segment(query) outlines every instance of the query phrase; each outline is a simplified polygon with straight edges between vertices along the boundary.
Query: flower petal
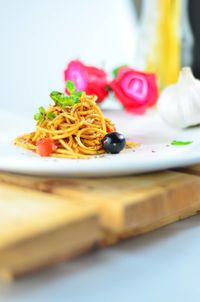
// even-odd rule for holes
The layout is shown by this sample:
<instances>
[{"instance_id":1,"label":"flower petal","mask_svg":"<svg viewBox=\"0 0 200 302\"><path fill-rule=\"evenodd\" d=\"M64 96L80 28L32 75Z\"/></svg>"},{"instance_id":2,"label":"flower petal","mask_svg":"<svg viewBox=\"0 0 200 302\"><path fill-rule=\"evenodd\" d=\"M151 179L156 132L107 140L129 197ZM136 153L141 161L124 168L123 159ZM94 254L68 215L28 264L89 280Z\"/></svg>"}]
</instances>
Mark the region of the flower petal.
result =
<instances>
[{"instance_id":1,"label":"flower petal","mask_svg":"<svg viewBox=\"0 0 200 302\"><path fill-rule=\"evenodd\" d=\"M111 87L116 97L124 106L127 111L132 112L139 114L144 113L146 108L154 105L158 98L158 88L155 74L151 73L147 73L139 71L129 68L125 67L120 69L116 78L110 83L110 87Z\"/></svg>"}]
</instances>

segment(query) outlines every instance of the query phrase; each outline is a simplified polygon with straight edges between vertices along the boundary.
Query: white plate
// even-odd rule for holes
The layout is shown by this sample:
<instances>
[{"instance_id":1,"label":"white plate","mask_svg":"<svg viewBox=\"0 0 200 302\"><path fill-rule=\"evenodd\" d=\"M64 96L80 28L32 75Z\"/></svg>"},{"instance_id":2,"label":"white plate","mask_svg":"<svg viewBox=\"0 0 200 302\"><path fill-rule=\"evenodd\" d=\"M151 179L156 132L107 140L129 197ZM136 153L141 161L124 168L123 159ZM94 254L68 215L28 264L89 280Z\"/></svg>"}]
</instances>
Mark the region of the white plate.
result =
<instances>
[{"instance_id":1,"label":"white plate","mask_svg":"<svg viewBox=\"0 0 200 302\"><path fill-rule=\"evenodd\" d=\"M116 123L118 131L125 134L128 140L140 143L140 147L126 150L116 155L107 154L103 156L95 157L88 160L84 160L45 158L40 157L30 151L27 151L13 145L13 140L15 136L34 130L34 121L30 118L24 118L10 114L2 113L0 120L0 170L5 171L34 175L71 176L98 176L119 175L143 173L177 167L185 166L197 163L200 163L200 127L192 128L185 130L175 130L168 127L162 122L157 114L153 111L143 116L133 116L120 111L106 111L105 115L109 117ZM170 145L172 140L193 141L190 145L179 147Z\"/></svg>"}]
</instances>

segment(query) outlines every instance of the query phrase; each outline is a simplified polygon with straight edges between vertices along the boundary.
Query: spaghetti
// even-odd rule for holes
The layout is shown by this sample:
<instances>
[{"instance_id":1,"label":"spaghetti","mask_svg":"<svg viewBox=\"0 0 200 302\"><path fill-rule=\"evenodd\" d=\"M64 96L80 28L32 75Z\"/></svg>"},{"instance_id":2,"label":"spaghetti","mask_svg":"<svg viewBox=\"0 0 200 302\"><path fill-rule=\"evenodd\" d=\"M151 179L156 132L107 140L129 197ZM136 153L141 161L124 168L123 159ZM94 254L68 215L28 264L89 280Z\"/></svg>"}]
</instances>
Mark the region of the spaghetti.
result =
<instances>
[{"instance_id":1,"label":"spaghetti","mask_svg":"<svg viewBox=\"0 0 200 302\"><path fill-rule=\"evenodd\" d=\"M50 105L47 111L42 110L42 117L37 121L36 128L34 132L17 137L15 141L16 145L38 153L43 156L47 156L76 159L79 158L86 159L90 156L106 153L102 145L102 140L107 133L116 131L115 125L113 123L109 118L105 118L102 112L96 103L96 96L87 96L83 91L78 101L72 106L67 106L64 108L58 104ZM126 147L133 147L138 144L133 143L126 143Z\"/></svg>"}]
</instances>

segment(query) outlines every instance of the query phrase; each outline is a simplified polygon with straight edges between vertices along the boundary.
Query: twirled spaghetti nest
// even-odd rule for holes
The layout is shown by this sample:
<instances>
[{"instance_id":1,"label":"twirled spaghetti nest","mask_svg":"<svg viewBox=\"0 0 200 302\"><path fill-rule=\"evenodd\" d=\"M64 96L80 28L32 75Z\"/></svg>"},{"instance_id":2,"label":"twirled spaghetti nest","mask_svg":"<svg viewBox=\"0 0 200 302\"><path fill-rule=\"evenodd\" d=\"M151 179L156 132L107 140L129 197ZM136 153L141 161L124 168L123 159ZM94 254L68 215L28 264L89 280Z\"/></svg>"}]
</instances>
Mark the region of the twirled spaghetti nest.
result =
<instances>
[{"instance_id":1,"label":"twirled spaghetti nest","mask_svg":"<svg viewBox=\"0 0 200 302\"><path fill-rule=\"evenodd\" d=\"M115 126L109 118L105 118L100 108L96 103L96 96L88 96L83 92L79 102L75 105L64 108L58 105L50 105L43 118L37 122L35 131L34 132L17 137L15 141L15 145L34 151L38 153L38 141L40 141L47 138L54 142L56 147L54 151L49 156L65 158L87 158L91 155L96 155L105 153L101 142L103 138L107 133L116 131ZM131 147L137 145L134 143L127 143L127 147ZM48 119L49 113L55 117L52 119Z\"/></svg>"}]
</instances>

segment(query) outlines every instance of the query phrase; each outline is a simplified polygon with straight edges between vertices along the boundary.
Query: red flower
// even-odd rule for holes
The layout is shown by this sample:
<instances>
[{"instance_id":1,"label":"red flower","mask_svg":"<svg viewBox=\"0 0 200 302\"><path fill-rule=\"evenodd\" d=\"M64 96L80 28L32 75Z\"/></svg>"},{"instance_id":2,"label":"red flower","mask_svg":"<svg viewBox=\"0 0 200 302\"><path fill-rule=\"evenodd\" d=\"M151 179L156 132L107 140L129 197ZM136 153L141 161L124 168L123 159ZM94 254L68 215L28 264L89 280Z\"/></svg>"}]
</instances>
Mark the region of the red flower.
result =
<instances>
[{"instance_id":1,"label":"red flower","mask_svg":"<svg viewBox=\"0 0 200 302\"><path fill-rule=\"evenodd\" d=\"M155 74L142 72L126 67L122 67L119 71L116 78L110 84L110 86L114 92L116 97L123 105L126 110L133 113L142 114L145 112L146 108L153 106L156 102L158 98L158 88Z\"/></svg>"},{"instance_id":2,"label":"red flower","mask_svg":"<svg viewBox=\"0 0 200 302\"><path fill-rule=\"evenodd\" d=\"M95 95L98 97L97 102L101 102L108 94L107 87L108 85L106 73L101 69L95 67L89 66L84 65L82 62L75 60L77 61L71 61L64 72L64 77L65 81L67 80L71 80L73 81L75 85L77 90L85 91L88 95Z\"/></svg>"}]
</instances>

